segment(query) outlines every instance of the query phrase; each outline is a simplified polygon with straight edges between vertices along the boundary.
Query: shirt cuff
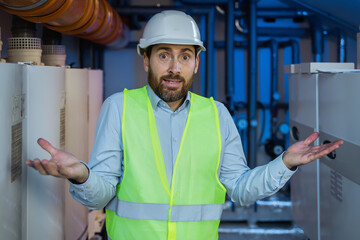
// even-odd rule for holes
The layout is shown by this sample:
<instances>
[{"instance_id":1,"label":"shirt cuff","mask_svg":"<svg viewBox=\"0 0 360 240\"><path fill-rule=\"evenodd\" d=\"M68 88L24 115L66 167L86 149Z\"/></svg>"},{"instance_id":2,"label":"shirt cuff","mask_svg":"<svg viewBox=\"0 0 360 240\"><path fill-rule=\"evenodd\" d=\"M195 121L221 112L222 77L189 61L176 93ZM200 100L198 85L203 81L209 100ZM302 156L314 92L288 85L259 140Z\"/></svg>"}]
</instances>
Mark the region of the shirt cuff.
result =
<instances>
[{"instance_id":1,"label":"shirt cuff","mask_svg":"<svg viewBox=\"0 0 360 240\"><path fill-rule=\"evenodd\" d=\"M295 171L293 170L288 169L283 161L283 154L285 153L283 153L269 163L269 170L274 180L281 186L282 186L290 179L292 175L296 172L297 168L295 168Z\"/></svg>"},{"instance_id":2,"label":"shirt cuff","mask_svg":"<svg viewBox=\"0 0 360 240\"><path fill-rule=\"evenodd\" d=\"M87 168L89 172L89 174L88 178L84 183L78 184L72 182L68 180L70 184L70 186L69 190L72 196L74 196L77 200L78 198L82 199L87 200L87 195L91 189L91 186L94 186L94 184L96 181L96 179L94 175L86 163L81 161Z\"/></svg>"}]
</instances>

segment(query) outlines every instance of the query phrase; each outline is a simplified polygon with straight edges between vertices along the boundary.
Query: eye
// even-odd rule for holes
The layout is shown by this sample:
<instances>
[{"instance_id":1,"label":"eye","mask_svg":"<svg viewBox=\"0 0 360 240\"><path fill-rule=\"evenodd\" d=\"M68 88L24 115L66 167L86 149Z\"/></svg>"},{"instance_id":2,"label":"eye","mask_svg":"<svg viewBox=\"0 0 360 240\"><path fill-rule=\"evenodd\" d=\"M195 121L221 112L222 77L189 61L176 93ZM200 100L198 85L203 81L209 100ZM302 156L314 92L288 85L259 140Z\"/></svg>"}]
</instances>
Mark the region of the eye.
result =
<instances>
[{"instance_id":1,"label":"eye","mask_svg":"<svg viewBox=\"0 0 360 240\"><path fill-rule=\"evenodd\" d=\"M168 55L164 53L160 53L162 54L159 54L159 58L162 60L166 60L168 57Z\"/></svg>"},{"instance_id":2,"label":"eye","mask_svg":"<svg viewBox=\"0 0 360 240\"><path fill-rule=\"evenodd\" d=\"M190 56L188 55L183 55L182 58L182 60L186 61L190 60Z\"/></svg>"}]
</instances>

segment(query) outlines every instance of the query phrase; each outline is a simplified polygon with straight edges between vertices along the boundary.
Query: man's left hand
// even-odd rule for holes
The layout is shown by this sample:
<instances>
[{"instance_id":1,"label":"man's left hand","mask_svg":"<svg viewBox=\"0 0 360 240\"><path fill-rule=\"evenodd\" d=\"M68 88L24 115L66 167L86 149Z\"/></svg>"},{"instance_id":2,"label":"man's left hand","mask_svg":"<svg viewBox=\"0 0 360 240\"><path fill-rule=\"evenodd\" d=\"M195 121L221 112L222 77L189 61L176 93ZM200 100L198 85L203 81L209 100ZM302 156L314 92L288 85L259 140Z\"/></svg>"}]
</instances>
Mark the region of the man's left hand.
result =
<instances>
[{"instance_id":1,"label":"man's left hand","mask_svg":"<svg viewBox=\"0 0 360 240\"><path fill-rule=\"evenodd\" d=\"M320 136L317 132L313 133L303 141L300 141L290 146L283 156L283 160L285 165L290 169L297 166L309 163L328 154L341 146L345 141L341 140L318 146L308 146L312 143Z\"/></svg>"}]
</instances>

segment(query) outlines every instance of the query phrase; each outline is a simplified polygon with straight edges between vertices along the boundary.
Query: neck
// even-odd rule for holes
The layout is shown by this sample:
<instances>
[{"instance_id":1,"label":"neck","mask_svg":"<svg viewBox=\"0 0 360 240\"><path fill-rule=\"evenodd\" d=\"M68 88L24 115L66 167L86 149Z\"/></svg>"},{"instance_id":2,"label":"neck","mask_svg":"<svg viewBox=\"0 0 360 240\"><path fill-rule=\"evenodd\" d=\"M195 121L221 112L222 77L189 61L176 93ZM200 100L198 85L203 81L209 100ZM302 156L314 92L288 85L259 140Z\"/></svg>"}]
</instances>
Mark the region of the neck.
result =
<instances>
[{"instance_id":1,"label":"neck","mask_svg":"<svg viewBox=\"0 0 360 240\"><path fill-rule=\"evenodd\" d=\"M166 102L169 106L174 112L182 105L185 100L186 97L183 98L177 101L171 102Z\"/></svg>"}]
</instances>

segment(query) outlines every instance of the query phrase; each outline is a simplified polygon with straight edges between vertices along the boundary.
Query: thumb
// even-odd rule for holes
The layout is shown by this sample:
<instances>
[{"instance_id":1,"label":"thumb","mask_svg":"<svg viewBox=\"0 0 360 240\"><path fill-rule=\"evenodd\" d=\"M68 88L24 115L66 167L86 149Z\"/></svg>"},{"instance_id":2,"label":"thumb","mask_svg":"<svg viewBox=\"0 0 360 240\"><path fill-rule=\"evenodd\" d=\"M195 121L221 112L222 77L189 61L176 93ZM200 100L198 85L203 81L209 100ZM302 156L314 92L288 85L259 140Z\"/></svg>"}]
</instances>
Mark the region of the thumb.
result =
<instances>
[{"instance_id":1,"label":"thumb","mask_svg":"<svg viewBox=\"0 0 360 240\"><path fill-rule=\"evenodd\" d=\"M56 148L51 145L48 141L42 138L39 138L38 141L37 141L40 146L46 151L52 155L50 156L54 156L56 154L57 150Z\"/></svg>"},{"instance_id":2,"label":"thumb","mask_svg":"<svg viewBox=\"0 0 360 240\"><path fill-rule=\"evenodd\" d=\"M319 136L319 133L315 132L313 133L305 139L304 143L305 145L309 145L315 141Z\"/></svg>"}]
</instances>

